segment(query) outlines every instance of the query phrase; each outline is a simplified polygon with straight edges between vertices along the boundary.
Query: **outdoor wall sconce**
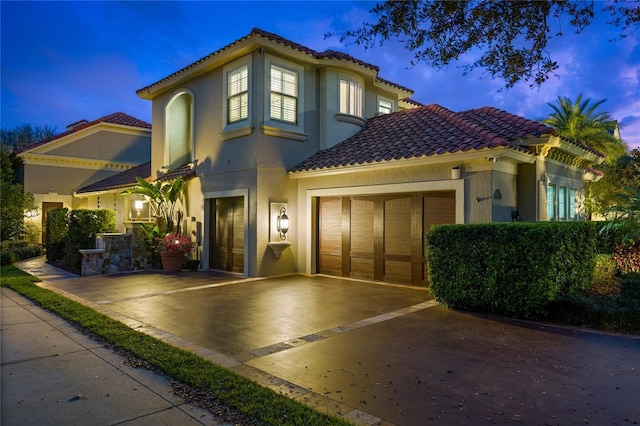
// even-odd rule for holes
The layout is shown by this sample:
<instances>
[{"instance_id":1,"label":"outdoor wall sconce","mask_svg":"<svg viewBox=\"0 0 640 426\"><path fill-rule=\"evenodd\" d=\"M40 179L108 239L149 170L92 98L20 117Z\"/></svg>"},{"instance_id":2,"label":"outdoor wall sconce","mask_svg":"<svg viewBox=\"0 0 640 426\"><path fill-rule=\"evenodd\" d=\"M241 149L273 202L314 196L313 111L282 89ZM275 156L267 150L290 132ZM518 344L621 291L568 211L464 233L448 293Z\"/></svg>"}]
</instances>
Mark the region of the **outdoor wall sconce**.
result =
<instances>
[{"instance_id":1,"label":"outdoor wall sconce","mask_svg":"<svg viewBox=\"0 0 640 426\"><path fill-rule=\"evenodd\" d=\"M287 234L290 230L290 221L287 214L288 206L286 203L270 203L270 236L268 246L276 259L280 258L284 250L292 244L287 239Z\"/></svg>"},{"instance_id":2,"label":"outdoor wall sconce","mask_svg":"<svg viewBox=\"0 0 640 426\"><path fill-rule=\"evenodd\" d=\"M143 201L141 200L135 200L134 205L134 206L136 213L136 219L137 221L141 221L141 215L143 207Z\"/></svg>"},{"instance_id":3,"label":"outdoor wall sconce","mask_svg":"<svg viewBox=\"0 0 640 426\"><path fill-rule=\"evenodd\" d=\"M277 230L279 234L281 240L286 240L286 234L289 229L289 219L286 213L286 207L282 206L279 211L279 215L277 218Z\"/></svg>"},{"instance_id":4,"label":"outdoor wall sconce","mask_svg":"<svg viewBox=\"0 0 640 426\"><path fill-rule=\"evenodd\" d=\"M460 166L453 166L451 170L451 179L455 180L460 179L461 173Z\"/></svg>"}]
</instances>

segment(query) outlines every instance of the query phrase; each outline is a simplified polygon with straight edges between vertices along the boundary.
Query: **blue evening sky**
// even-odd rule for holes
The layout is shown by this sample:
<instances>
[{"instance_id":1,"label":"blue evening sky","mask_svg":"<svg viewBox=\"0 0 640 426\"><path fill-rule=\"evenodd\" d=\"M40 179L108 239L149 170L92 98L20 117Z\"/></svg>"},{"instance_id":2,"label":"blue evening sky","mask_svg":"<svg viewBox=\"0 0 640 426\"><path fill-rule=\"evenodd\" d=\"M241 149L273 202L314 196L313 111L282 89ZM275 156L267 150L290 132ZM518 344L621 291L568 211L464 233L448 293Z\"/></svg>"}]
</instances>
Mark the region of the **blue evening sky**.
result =
<instances>
[{"instance_id":1,"label":"blue evening sky","mask_svg":"<svg viewBox=\"0 0 640 426\"><path fill-rule=\"evenodd\" d=\"M631 147L640 147L640 49L638 33L621 40L617 39L618 30L605 24L607 17L599 12L595 24L577 36L569 27L565 19L561 24L566 36L551 41L548 49L560 66L557 77L553 77L540 88L530 88L526 82L505 90L503 80L493 78L479 69L464 76L460 66L474 59L470 56L439 71L423 63L410 68L411 53L405 51L401 43L389 42L369 50L357 45L341 43L338 37L324 38L325 33L338 33L359 27L362 22L374 20L369 11L376 3L361 1L277 1L239 2L208 1L190 2L151 1L77 2L17 2L1 1L0 6L1 50L1 126L9 129L21 124L50 125L63 132L67 124L83 119L92 120L117 111L151 122L151 102L138 98L135 91L160 79L247 34L255 26L319 51L330 49L339 50L380 67L380 77L415 90L414 100L427 104L436 103L454 111L486 106L493 106L537 121L552 112L547 102L553 103L559 95L573 100L582 92L594 101L607 99L601 109L610 112L622 125L621 136ZM597 10L604 3L596 1Z\"/></svg>"}]
</instances>

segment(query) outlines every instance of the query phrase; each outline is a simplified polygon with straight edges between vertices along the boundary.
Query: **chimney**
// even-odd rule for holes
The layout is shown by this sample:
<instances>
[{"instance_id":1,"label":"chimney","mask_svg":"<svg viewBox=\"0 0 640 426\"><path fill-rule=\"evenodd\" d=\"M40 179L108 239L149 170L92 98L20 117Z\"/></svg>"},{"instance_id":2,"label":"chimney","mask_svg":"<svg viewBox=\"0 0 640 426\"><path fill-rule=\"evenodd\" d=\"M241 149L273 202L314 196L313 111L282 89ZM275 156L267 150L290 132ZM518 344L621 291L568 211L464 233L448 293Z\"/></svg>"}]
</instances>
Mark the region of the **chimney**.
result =
<instances>
[{"instance_id":1,"label":"chimney","mask_svg":"<svg viewBox=\"0 0 640 426\"><path fill-rule=\"evenodd\" d=\"M74 130L79 127L83 125L88 124L88 122L86 119L82 119L78 121L67 125L67 130L69 131Z\"/></svg>"}]
</instances>

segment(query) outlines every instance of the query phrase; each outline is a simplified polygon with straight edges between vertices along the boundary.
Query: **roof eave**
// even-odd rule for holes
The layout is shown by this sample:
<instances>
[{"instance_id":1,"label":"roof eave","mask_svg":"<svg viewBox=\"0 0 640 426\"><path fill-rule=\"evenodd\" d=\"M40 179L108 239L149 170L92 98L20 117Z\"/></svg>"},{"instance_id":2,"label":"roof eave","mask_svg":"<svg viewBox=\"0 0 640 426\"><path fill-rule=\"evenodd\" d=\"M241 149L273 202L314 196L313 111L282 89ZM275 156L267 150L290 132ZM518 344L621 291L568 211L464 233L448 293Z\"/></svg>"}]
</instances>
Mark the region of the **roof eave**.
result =
<instances>
[{"instance_id":1,"label":"roof eave","mask_svg":"<svg viewBox=\"0 0 640 426\"><path fill-rule=\"evenodd\" d=\"M248 54L260 48L265 48L271 53L276 53L291 58L303 60L316 66L334 66L356 72L371 77L374 85L396 92L399 98L409 97L413 95L413 91L389 81L379 78L377 69L371 67L346 58L315 57L312 53L300 50L277 41L257 34L250 34L195 62L156 82L137 91L138 96L144 99L151 100L160 93L180 85L193 78L210 71L238 58Z\"/></svg>"},{"instance_id":2,"label":"roof eave","mask_svg":"<svg viewBox=\"0 0 640 426\"><path fill-rule=\"evenodd\" d=\"M425 155L418 157L379 161L370 163L331 167L319 169L289 172L288 176L293 179L301 179L362 172L379 170L382 167L390 169L394 168L418 166L428 166L442 163L461 162L490 157L509 159L513 160L518 163L526 163L531 164L535 162L535 157L533 153L528 153L522 150L506 147L488 148L484 148L479 150L463 151L451 153Z\"/></svg>"}]
</instances>

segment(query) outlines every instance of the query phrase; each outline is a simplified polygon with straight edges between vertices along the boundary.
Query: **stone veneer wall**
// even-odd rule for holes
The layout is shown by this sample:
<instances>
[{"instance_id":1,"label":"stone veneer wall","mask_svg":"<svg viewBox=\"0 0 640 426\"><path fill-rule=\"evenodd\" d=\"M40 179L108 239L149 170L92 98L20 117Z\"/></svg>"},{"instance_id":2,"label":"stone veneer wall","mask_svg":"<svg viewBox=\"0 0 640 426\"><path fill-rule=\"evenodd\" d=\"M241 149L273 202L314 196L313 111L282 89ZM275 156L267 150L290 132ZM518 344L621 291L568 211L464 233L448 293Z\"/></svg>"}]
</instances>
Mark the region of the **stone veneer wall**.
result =
<instances>
[{"instance_id":1,"label":"stone veneer wall","mask_svg":"<svg viewBox=\"0 0 640 426\"><path fill-rule=\"evenodd\" d=\"M124 272L132 270L132 257L133 235L129 233L124 234L118 233L96 234L96 249L80 250L83 255L81 269L81 275L86 276Z\"/></svg>"}]
</instances>

